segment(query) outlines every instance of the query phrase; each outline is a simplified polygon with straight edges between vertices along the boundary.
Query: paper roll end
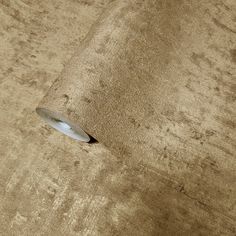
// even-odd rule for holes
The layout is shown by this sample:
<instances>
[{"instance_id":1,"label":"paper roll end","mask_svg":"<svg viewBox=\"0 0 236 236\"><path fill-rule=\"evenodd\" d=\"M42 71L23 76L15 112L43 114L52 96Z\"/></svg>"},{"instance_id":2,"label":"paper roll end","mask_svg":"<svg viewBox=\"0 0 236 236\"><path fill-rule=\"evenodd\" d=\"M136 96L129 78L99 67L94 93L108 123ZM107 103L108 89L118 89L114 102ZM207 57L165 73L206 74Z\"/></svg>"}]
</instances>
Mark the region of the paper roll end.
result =
<instances>
[{"instance_id":1,"label":"paper roll end","mask_svg":"<svg viewBox=\"0 0 236 236\"><path fill-rule=\"evenodd\" d=\"M90 142L91 140L90 136L77 125L74 124L70 121L64 117L63 117L57 113L54 113L44 108L36 108L36 111L39 116L49 125L60 132L76 140L83 142Z\"/></svg>"}]
</instances>

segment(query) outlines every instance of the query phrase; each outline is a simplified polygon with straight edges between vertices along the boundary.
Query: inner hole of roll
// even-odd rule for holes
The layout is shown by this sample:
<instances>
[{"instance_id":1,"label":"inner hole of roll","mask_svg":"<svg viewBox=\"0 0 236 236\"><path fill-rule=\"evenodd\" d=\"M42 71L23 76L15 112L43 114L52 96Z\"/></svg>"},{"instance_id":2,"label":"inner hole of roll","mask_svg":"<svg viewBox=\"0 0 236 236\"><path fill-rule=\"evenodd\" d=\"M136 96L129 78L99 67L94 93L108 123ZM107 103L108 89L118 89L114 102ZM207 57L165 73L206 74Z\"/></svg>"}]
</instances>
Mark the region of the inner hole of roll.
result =
<instances>
[{"instance_id":1,"label":"inner hole of roll","mask_svg":"<svg viewBox=\"0 0 236 236\"><path fill-rule=\"evenodd\" d=\"M54 115L50 112L44 109L36 109L37 112L43 119L45 121L51 126L57 130L70 137L79 141L88 142L92 141L91 140L90 136L86 133L76 124L76 125L67 120L63 118L58 118L58 115Z\"/></svg>"},{"instance_id":2,"label":"inner hole of roll","mask_svg":"<svg viewBox=\"0 0 236 236\"><path fill-rule=\"evenodd\" d=\"M66 131L73 130L73 128L67 123L58 119L52 118L51 118L58 126L59 127L63 130Z\"/></svg>"}]
</instances>

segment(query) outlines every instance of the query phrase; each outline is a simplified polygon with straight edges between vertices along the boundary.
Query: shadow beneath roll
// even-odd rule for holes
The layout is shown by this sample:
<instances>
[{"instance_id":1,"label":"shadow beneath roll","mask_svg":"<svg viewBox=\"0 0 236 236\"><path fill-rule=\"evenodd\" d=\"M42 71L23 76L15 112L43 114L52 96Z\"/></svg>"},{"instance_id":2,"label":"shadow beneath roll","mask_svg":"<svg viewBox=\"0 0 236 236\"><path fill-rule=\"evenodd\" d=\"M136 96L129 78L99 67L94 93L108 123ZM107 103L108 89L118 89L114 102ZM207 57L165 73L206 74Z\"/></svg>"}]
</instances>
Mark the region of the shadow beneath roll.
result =
<instances>
[{"instance_id":1,"label":"shadow beneath roll","mask_svg":"<svg viewBox=\"0 0 236 236\"><path fill-rule=\"evenodd\" d=\"M87 143L90 144L98 143L98 141L90 135L88 135L90 139L91 140Z\"/></svg>"}]
</instances>

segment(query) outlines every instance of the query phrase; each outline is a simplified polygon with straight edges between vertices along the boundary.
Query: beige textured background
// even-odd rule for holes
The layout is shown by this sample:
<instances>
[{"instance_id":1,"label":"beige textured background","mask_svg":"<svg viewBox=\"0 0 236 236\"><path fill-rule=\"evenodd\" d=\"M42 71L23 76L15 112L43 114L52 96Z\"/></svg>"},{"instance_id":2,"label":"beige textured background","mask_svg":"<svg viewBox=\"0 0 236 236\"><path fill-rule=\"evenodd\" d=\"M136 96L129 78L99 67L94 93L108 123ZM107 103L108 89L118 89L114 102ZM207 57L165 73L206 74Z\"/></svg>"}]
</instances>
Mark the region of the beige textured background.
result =
<instances>
[{"instance_id":1,"label":"beige textured background","mask_svg":"<svg viewBox=\"0 0 236 236\"><path fill-rule=\"evenodd\" d=\"M236 180L235 141L235 75L236 49L232 48L228 51L215 45L211 50L225 59L227 64L218 64L218 73L215 79L216 83L210 85L191 80L186 85L185 96L204 96L213 114L216 109L221 109L223 115L216 120L215 129L205 131L196 129L198 120L191 116L191 104L189 104L188 118L182 113L177 115L175 129L167 130L170 140L178 139L183 148L190 144L189 159L181 160L181 149L178 152L164 148L159 158L160 169L147 170L144 166L126 166L122 160L113 156L100 144L91 145L78 143L51 129L38 118L35 112L35 108L52 83L56 79L63 67L106 5L108 1L57 0L43 1L18 0L10 1L0 1L0 100L1 104L0 117L0 235L236 235L236 205L235 184ZM230 23L213 20L214 27L231 34L234 40L236 31L235 23L236 18L232 19L232 10L228 6L234 1L216 1L211 13L214 17L219 11ZM181 169L194 172L192 176L188 174L188 180L182 181L167 177L169 172L176 169L172 167L177 165L176 176ZM193 60L196 65L206 67L212 62L203 55L194 55ZM191 134L189 140L183 135L176 136L181 129L183 122L187 123ZM202 111L202 117L207 117L207 111ZM193 125L189 120L196 121Z\"/></svg>"}]
</instances>

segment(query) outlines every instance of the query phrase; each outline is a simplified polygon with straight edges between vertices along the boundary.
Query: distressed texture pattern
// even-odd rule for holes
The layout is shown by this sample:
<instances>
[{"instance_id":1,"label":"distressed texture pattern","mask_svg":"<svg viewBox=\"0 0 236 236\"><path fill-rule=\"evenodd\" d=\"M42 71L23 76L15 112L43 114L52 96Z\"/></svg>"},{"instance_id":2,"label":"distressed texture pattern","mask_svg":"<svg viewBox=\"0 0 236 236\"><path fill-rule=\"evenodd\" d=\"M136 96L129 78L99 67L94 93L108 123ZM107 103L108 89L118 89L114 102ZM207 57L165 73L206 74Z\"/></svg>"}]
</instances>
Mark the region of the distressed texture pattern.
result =
<instances>
[{"instance_id":1,"label":"distressed texture pattern","mask_svg":"<svg viewBox=\"0 0 236 236\"><path fill-rule=\"evenodd\" d=\"M183 5L187 15L176 19L176 23L185 27L206 13L212 21L196 23L196 32L200 28L207 33L199 35L193 42L190 32L183 39L181 29L163 20L160 34L155 47L161 46L160 53L163 59L158 62L161 69L172 63L176 72L181 68L181 75L177 74L167 100L162 104L156 104L162 113L149 120L144 129L148 134L154 137L152 143L138 143L150 148L151 158L145 159L129 147L130 143L121 150L112 150L122 155L113 156L102 144L80 144L56 132L39 120L34 111L36 106L63 68L92 25L106 6L109 1L74 1L36 1L18 0L14 1L0 1L0 97L1 101L0 122L0 201L0 235L7 235L171 235L236 235L236 206L235 117L235 74L236 48L235 1L200 1L195 5L203 7L196 12L191 12L193 1L178 1L179 9L166 5L166 14L175 17ZM130 126L139 130L140 121L130 116ZM106 54L106 44L100 44L96 52L100 55ZM174 31L178 41L166 40L165 35L170 38ZM155 108L147 107L150 117L156 112ZM140 75L144 77L151 76L143 71L140 63ZM100 80L100 87L106 87L105 81ZM93 102L85 97L86 105ZM155 57L150 50L149 59ZM167 71L173 79L173 71ZM194 48L187 51L186 45Z\"/></svg>"}]
</instances>

